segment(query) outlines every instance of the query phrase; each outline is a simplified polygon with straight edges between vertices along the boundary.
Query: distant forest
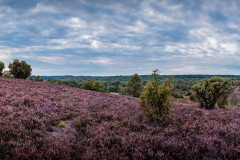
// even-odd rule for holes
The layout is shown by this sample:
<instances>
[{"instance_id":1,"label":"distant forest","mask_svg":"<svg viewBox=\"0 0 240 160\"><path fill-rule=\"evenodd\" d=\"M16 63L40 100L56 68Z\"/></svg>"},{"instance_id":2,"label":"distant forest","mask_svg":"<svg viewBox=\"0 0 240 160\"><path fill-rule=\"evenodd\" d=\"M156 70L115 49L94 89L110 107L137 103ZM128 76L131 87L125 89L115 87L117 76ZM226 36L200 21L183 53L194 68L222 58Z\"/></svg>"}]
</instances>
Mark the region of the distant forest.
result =
<instances>
[{"instance_id":1,"label":"distant forest","mask_svg":"<svg viewBox=\"0 0 240 160\"><path fill-rule=\"evenodd\" d=\"M125 89L131 76L71 76L68 75L64 76L41 76L46 82L59 84L66 85L73 87L77 87L80 88L82 84L90 79L94 79L94 80L102 82L104 85L104 92L115 92L123 95L127 95L125 91ZM196 84L199 80L203 79L207 79L216 76L230 78L231 81L234 86L236 86L240 85L240 75L173 75L173 80L174 88L175 92L176 92L182 95L186 95L189 92L191 92L191 88L193 84ZM142 84L144 85L146 84L148 79L151 78L151 75L139 75L142 79ZM163 81L167 78L168 78L172 75L160 75L159 80ZM31 76L30 78L36 79L38 77L36 76Z\"/></svg>"}]
</instances>

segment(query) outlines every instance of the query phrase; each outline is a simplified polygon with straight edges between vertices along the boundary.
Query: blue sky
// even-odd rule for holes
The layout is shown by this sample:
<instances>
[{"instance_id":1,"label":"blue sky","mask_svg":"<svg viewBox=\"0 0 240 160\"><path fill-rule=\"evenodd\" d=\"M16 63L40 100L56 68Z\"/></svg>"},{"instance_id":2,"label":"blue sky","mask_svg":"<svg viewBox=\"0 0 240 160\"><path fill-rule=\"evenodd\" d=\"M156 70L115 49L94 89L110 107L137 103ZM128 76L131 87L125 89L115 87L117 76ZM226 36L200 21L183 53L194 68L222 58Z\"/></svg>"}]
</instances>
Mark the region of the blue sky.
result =
<instances>
[{"instance_id":1,"label":"blue sky","mask_svg":"<svg viewBox=\"0 0 240 160\"><path fill-rule=\"evenodd\" d=\"M0 61L2 61L7 65L14 59L24 60L32 65L34 75L130 75L135 73L142 74L151 74L152 70L159 68L162 74L240 74L240 1L236 0L125 0L0 0Z\"/></svg>"}]
</instances>

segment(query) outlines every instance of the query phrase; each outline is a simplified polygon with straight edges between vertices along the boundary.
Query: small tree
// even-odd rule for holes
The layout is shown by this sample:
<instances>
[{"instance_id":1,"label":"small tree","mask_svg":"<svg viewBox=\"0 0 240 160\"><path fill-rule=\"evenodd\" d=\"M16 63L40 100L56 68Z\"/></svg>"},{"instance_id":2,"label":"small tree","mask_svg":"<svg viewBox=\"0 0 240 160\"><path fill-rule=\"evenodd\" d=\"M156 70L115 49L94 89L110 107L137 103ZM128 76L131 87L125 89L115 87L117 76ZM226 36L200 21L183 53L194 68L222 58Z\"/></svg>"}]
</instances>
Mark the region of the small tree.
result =
<instances>
[{"instance_id":1,"label":"small tree","mask_svg":"<svg viewBox=\"0 0 240 160\"><path fill-rule=\"evenodd\" d=\"M214 109L215 106L217 102L222 105L226 105L226 101L228 94L232 92L233 90L233 88L229 79L227 78L216 77L212 77L212 78L199 81L197 84L193 85L192 89L195 91L195 96L199 103L200 108L210 109Z\"/></svg>"},{"instance_id":2,"label":"small tree","mask_svg":"<svg viewBox=\"0 0 240 160\"><path fill-rule=\"evenodd\" d=\"M100 82L93 79L89 79L89 80L83 83L81 87L83 89L91 90L96 91L103 92L104 90L104 84Z\"/></svg>"},{"instance_id":3,"label":"small tree","mask_svg":"<svg viewBox=\"0 0 240 160\"><path fill-rule=\"evenodd\" d=\"M172 79L173 78L172 76L168 79L164 80L166 81L162 83L160 83L158 79L159 73L158 75L158 70L154 70L152 75L153 77L153 79L149 79L145 87L144 86L144 90L140 96L140 107L144 109L147 113L150 118L156 122L157 121L164 121L168 119L169 119L171 107L170 101L172 93L173 88Z\"/></svg>"},{"instance_id":4,"label":"small tree","mask_svg":"<svg viewBox=\"0 0 240 160\"><path fill-rule=\"evenodd\" d=\"M137 74L134 74L129 80L127 86L127 90L128 94L133 96L135 97L139 97L141 92L142 92L143 88L142 82L142 78Z\"/></svg>"},{"instance_id":5,"label":"small tree","mask_svg":"<svg viewBox=\"0 0 240 160\"><path fill-rule=\"evenodd\" d=\"M0 76L4 75L3 74L3 70L5 67L4 63L0 61Z\"/></svg>"},{"instance_id":6,"label":"small tree","mask_svg":"<svg viewBox=\"0 0 240 160\"><path fill-rule=\"evenodd\" d=\"M43 81L45 80L38 75L35 80L36 81Z\"/></svg>"},{"instance_id":7,"label":"small tree","mask_svg":"<svg viewBox=\"0 0 240 160\"><path fill-rule=\"evenodd\" d=\"M32 70L31 65L27 64L25 61L21 61L21 63L19 60L15 59L12 64L11 62L9 65L9 70L10 72L14 77L15 78L25 79L31 75Z\"/></svg>"},{"instance_id":8,"label":"small tree","mask_svg":"<svg viewBox=\"0 0 240 160\"><path fill-rule=\"evenodd\" d=\"M72 83L68 83L68 86L71 87L78 87L76 85Z\"/></svg>"}]
</instances>

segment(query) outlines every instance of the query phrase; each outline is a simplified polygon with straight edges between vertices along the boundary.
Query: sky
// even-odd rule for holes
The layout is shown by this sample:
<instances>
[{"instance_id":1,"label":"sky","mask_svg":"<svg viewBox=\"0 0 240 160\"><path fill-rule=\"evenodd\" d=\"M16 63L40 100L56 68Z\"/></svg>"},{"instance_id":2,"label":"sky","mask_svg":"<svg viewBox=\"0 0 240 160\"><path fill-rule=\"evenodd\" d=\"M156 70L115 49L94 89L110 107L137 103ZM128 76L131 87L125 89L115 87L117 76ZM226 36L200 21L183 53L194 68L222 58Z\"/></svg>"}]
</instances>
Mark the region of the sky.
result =
<instances>
[{"instance_id":1,"label":"sky","mask_svg":"<svg viewBox=\"0 0 240 160\"><path fill-rule=\"evenodd\" d=\"M0 0L0 61L4 62L7 70L7 65L15 59L23 60L32 66L33 71L32 75L84 75L99 76L122 75L131 75L135 73L142 75L151 74L152 70L159 69L162 74L240 74L240 0Z\"/></svg>"}]
</instances>

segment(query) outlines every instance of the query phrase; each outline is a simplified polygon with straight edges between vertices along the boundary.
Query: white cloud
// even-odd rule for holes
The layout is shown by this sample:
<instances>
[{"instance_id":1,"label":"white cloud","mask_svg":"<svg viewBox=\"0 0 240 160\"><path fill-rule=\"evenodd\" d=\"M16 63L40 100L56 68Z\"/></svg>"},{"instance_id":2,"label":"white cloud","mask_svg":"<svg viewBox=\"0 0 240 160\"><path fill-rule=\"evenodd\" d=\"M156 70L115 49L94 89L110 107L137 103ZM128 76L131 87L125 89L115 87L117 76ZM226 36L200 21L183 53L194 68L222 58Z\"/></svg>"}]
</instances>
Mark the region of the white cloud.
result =
<instances>
[{"instance_id":1,"label":"white cloud","mask_svg":"<svg viewBox=\"0 0 240 160\"><path fill-rule=\"evenodd\" d=\"M42 3L38 3L35 8L32 9L28 12L32 14L41 13L59 13L58 9L54 6L41 4Z\"/></svg>"},{"instance_id":2,"label":"white cloud","mask_svg":"<svg viewBox=\"0 0 240 160\"><path fill-rule=\"evenodd\" d=\"M3 46L0 46L0 60L5 60L10 59L12 54L11 50L7 47Z\"/></svg>"},{"instance_id":3,"label":"white cloud","mask_svg":"<svg viewBox=\"0 0 240 160\"><path fill-rule=\"evenodd\" d=\"M65 62L64 58L60 57L56 57L46 56L40 56L36 58L39 59L37 60L44 62L54 64L64 64Z\"/></svg>"},{"instance_id":4,"label":"white cloud","mask_svg":"<svg viewBox=\"0 0 240 160\"><path fill-rule=\"evenodd\" d=\"M227 54L229 53L230 54L236 54L238 50L238 45L235 43L223 43L222 42L221 47L227 51L226 55Z\"/></svg>"},{"instance_id":5,"label":"white cloud","mask_svg":"<svg viewBox=\"0 0 240 160\"><path fill-rule=\"evenodd\" d=\"M113 64L113 60L107 57L96 57L98 58L94 58L90 60L85 61L88 63L93 63L99 65L108 65Z\"/></svg>"},{"instance_id":6,"label":"white cloud","mask_svg":"<svg viewBox=\"0 0 240 160\"><path fill-rule=\"evenodd\" d=\"M94 40L93 40L90 45L90 47L94 49L98 49L100 46L101 44L102 46L101 42Z\"/></svg>"},{"instance_id":7,"label":"white cloud","mask_svg":"<svg viewBox=\"0 0 240 160\"><path fill-rule=\"evenodd\" d=\"M80 18L78 17L72 17L68 18L64 20L60 20L58 23L61 25L66 26L70 28L76 29L85 28L88 26L86 22Z\"/></svg>"}]
</instances>

